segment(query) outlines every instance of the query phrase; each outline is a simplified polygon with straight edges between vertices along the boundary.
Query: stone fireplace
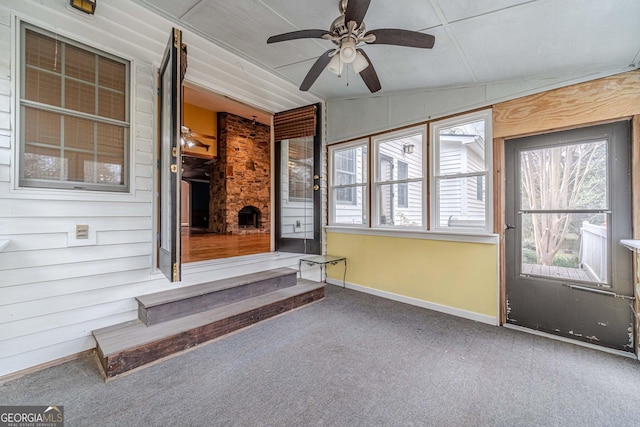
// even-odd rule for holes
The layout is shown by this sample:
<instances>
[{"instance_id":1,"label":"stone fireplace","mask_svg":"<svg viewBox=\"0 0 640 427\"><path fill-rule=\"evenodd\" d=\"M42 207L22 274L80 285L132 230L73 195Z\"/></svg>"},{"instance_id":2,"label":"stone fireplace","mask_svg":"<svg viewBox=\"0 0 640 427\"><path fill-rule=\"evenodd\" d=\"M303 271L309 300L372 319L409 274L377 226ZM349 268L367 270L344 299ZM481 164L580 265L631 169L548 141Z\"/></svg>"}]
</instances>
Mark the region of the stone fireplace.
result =
<instances>
[{"instance_id":1,"label":"stone fireplace","mask_svg":"<svg viewBox=\"0 0 640 427\"><path fill-rule=\"evenodd\" d=\"M210 194L210 214L209 231L226 234L270 233L271 209L270 137L270 127L252 121L229 113L218 113L219 135L218 160L214 165L211 177Z\"/></svg>"}]
</instances>

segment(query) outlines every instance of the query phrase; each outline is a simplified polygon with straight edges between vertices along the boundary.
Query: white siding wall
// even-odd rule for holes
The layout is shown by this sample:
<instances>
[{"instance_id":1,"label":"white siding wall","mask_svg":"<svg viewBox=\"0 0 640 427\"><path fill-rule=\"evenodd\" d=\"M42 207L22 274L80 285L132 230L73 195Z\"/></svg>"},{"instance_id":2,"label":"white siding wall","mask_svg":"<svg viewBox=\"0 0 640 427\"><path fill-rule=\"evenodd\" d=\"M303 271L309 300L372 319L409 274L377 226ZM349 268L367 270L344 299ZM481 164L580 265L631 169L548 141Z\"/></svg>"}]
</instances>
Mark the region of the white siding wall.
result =
<instances>
[{"instance_id":1,"label":"white siding wall","mask_svg":"<svg viewBox=\"0 0 640 427\"><path fill-rule=\"evenodd\" d=\"M67 9L67 0L4 0L0 6L0 240L11 240L0 254L0 377L24 369L93 348L92 330L135 318L137 314L134 296L198 282L203 277L186 275L182 283L172 285L160 274L154 271L152 263L155 208L153 201L154 179L155 80L156 70L169 36L171 24L127 0L100 0L95 17L88 17ZM15 157L15 90L12 63L17 54L12 43L16 16L26 21L132 61L132 110L131 125L132 162L130 194L91 193L68 191L15 189L13 164ZM189 46L189 66L187 80L272 112L280 111L318 102L317 98L300 92L293 86L185 30L183 38ZM89 224L90 240L77 241L74 237L76 224Z\"/></svg>"}]
</instances>

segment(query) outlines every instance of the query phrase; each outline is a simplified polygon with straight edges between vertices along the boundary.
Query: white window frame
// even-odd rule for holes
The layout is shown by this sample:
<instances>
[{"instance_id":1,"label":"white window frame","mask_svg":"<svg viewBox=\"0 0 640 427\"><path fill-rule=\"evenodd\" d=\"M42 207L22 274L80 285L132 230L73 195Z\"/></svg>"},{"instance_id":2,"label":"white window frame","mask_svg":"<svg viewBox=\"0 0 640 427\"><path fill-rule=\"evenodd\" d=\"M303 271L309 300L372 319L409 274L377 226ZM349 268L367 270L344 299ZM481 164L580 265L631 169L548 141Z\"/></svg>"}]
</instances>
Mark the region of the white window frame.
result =
<instances>
[{"instance_id":1,"label":"white window frame","mask_svg":"<svg viewBox=\"0 0 640 427\"><path fill-rule=\"evenodd\" d=\"M373 162L371 173L372 188L371 195L371 202L373 207L372 214L372 227L381 228L387 228L423 231L427 230L427 178L428 174L427 163L427 136L426 125L421 125L397 131L388 132L377 136L372 139L371 149ZM421 208L422 225L418 227L414 226L387 224L380 224L380 204L379 189L382 185L411 183L414 182L421 182L422 201ZM419 178L410 178L399 180L395 178L391 180L379 181L379 163L380 159L379 146L386 142L417 134L421 134L422 138L421 150L422 154L422 176Z\"/></svg>"},{"instance_id":2,"label":"white window frame","mask_svg":"<svg viewBox=\"0 0 640 427\"><path fill-rule=\"evenodd\" d=\"M492 110L488 109L430 123L431 158L430 177L430 230L435 231L459 234L489 234L493 232L493 159L492 148L493 144L492 127ZM485 176L485 225L481 227L446 227L440 226L439 209L439 198L437 193L438 183L444 179L468 178L476 176ZM440 130L449 128L484 119L485 125L485 154L485 170L481 173L463 173L440 175L440 145L439 134Z\"/></svg>"},{"instance_id":3,"label":"white window frame","mask_svg":"<svg viewBox=\"0 0 640 427\"><path fill-rule=\"evenodd\" d=\"M16 76L15 114L16 132L15 158L16 164L14 169L16 190L46 191L53 195L57 191L71 190L75 192L94 193L100 197L104 197L108 194L116 195L131 194L132 190L132 173L133 155L131 130L133 126L132 109L133 95L131 89L133 84L131 70L135 68L132 59L117 55L76 40L72 37L47 28L24 21L16 18L16 43L15 60L16 66L12 68ZM97 121L124 126L125 139L123 153L123 163L124 183L120 185L57 180L49 182L44 180L25 180L21 175L24 150L24 133L22 129L24 122L23 106L29 105L29 101L23 99L25 79L24 44L23 34L27 29L57 39L64 43L124 64L126 68L125 107L125 121L97 117ZM85 118L90 118L94 116L78 112L77 114L70 110L70 114ZM51 111L58 111L65 112L64 108L52 107Z\"/></svg>"},{"instance_id":4,"label":"white window frame","mask_svg":"<svg viewBox=\"0 0 640 427\"><path fill-rule=\"evenodd\" d=\"M364 177L365 182L342 185L337 185L334 180L336 170L335 165L334 153L339 150L365 146L367 150L366 162L369 162L371 157L371 149L369 139L367 138L344 143L335 144L328 147L329 175L328 197L329 211L329 225L364 228L368 228L370 225L369 211L370 195L370 167L367 163L367 173ZM362 209L366 219L362 224L336 223L336 214L337 202L334 196L334 190L341 188L351 188L356 189L362 186ZM354 191L354 196L357 201L357 191ZM357 175L357 159L355 159L356 170Z\"/></svg>"}]
</instances>

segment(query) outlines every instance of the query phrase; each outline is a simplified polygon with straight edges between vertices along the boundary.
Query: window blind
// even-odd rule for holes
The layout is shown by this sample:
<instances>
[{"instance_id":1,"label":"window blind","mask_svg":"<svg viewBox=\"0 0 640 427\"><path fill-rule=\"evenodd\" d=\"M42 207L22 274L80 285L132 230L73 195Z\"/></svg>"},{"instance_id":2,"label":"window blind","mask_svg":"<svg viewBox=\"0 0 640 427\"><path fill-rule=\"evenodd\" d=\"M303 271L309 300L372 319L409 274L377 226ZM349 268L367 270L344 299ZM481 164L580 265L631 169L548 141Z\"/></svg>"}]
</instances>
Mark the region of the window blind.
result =
<instances>
[{"instance_id":1,"label":"window blind","mask_svg":"<svg viewBox=\"0 0 640 427\"><path fill-rule=\"evenodd\" d=\"M274 137L275 141L279 141L303 137L316 136L317 114L317 105L312 105L274 114Z\"/></svg>"}]
</instances>

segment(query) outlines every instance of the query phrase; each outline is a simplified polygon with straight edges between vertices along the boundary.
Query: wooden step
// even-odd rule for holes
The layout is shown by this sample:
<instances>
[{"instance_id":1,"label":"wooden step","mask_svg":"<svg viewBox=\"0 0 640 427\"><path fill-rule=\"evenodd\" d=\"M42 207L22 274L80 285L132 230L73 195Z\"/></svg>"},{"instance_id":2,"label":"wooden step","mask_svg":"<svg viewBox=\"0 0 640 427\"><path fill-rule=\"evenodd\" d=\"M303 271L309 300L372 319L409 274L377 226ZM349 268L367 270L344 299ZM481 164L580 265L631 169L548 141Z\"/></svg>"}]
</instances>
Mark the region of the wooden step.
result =
<instances>
[{"instance_id":1,"label":"wooden step","mask_svg":"<svg viewBox=\"0 0 640 427\"><path fill-rule=\"evenodd\" d=\"M296 285L297 271L289 268L279 268L191 286L146 295L137 297L139 319L147 325L152 325L201 312L245 299L250 298L288 287Z\"/></svg>"},{"instance_id":2,"label":"wooden step","mask_svg":"<svg viewBox=\"0 0 640 427\"><path fill-rule=\"evenodd\" d=\"M285 288L203 312L153 325L148 327L140 320L97 330L93 332L97 345L97 354L105 375L109 379L167 357L183 352L201 344L296 308L324 298L324 284L299 278L298 285Z\"/></svg>"}]
</instances>

